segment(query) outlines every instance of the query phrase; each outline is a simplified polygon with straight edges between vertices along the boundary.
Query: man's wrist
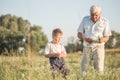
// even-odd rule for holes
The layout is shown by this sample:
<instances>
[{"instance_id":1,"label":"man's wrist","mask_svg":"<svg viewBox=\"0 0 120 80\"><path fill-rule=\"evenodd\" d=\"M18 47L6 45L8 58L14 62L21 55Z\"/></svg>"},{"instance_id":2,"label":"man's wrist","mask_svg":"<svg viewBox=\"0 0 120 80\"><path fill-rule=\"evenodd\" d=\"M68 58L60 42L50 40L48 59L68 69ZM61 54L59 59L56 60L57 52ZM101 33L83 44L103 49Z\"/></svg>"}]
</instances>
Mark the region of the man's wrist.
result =
<instances>
[{"instance_id":1,"label":"man's wrist","mask_svg":"<svg viewBox=\"0 0 120 80\"><path fill-rule=\"evenodd\" d=\"M86 38L83 34L82 36L82 40L85 41L86 39Z\"/></svg>"},{"instance_id":2,"label":"man's wrist","mask_svg":"<svg viewBox=\"0 0 120 80\"><path fill-rule=\"evenodd\" d=\"M85 37L83 37L83 41L86 41L87 38Z\"/></svg>"}]
</instances>

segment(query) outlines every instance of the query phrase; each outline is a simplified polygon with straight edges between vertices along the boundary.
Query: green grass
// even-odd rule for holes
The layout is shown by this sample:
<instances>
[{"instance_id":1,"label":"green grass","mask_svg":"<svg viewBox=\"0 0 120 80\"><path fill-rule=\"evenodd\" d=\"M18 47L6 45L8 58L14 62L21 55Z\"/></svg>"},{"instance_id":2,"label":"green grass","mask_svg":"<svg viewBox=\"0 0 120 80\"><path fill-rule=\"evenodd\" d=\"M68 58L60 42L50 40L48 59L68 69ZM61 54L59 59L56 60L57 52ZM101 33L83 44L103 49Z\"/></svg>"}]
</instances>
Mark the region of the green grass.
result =
<instances>
[{"instance_id":1,"label":"green grass","mask_svg":"<svg viewBox=\"0 0 120 80\"><path fill-rule=\"evenodd\" d=\"M12 57L0 56L0 80L52 80L51 71L50 72L50 67L48 59L43 56L44 55L38 56L36 56L32 55L31 57L27 57L23 56L24 57L18 57L14 56ZM70 69L70 75L68 76L67 77L68 80L120 80L120 51L107 51L105 55L105 68L104 75L100 75L100 74L95 72L93 68L94 67L90 67L90 68L87 72L85 76L81 76L80 74L80 70L81 56L79 53L68 54L68 57L65 59L66 63L66 67ZM62 78L60 75L57 80L62 80Z\"/></svg>"}]
</instances>

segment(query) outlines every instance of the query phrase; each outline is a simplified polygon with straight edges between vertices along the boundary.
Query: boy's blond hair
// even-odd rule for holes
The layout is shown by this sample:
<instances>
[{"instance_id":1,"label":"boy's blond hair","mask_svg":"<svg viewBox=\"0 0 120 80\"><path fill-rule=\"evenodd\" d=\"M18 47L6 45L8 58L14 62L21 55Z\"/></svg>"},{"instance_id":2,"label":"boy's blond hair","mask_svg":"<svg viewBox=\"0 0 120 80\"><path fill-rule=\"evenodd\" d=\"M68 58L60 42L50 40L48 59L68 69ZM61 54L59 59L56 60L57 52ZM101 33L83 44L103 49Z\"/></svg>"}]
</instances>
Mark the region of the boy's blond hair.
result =
<instances>
[{"instance_id":1,"label":"boy's blond hair","mask_svg":"<svg viewBox=\"0 0 120 80\"><path fill-rule=\"evenodd\" d=\"M53 36L57 36L58 34L62 34L64 33L60 30L62 29L57 28L53 30L52 35Z\"/></svg>"}]
</instances>

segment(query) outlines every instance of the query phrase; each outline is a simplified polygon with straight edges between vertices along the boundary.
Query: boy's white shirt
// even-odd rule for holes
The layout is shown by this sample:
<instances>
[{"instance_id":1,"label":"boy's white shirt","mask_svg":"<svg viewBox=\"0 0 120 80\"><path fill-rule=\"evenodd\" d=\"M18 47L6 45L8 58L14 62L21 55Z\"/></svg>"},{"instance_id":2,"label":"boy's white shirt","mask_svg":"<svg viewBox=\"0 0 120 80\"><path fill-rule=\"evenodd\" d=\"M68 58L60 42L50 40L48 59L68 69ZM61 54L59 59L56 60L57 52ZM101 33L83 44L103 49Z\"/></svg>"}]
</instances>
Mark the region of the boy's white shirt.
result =
<instances>
[{"instance_id":1,"label":"boy's white shirt","mask_svg":"<svg viewBox=\"0 0 120 80\"><path fill-rule=\"evenodd\" d=\"M64 47L61 43L55 44L51 43L53 42L48 42L45 48L44 55L46 55L52 53L62 53L66 54L66 51Z\"/></svg>"}]
</instances>

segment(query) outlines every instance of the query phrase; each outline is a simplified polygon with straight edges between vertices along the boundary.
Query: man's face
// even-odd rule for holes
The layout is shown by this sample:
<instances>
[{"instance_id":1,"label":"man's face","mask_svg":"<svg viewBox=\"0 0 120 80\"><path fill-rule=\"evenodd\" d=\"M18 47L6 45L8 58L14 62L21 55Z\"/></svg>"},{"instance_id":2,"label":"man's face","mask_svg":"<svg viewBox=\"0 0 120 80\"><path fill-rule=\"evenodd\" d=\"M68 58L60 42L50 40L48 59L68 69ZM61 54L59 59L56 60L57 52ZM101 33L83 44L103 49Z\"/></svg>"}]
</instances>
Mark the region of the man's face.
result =
<instances>
[{"instance_id":1,"label":"man's face","mask_svg":"<svg viewBox=\"0 0 120 80\"><path fill-rule=\"evenodd\" d=\"M94 12L96 13L91 13L91 20L95 23L99 20L101 13L99 12Z\"/></svg>"}]
</instances>

